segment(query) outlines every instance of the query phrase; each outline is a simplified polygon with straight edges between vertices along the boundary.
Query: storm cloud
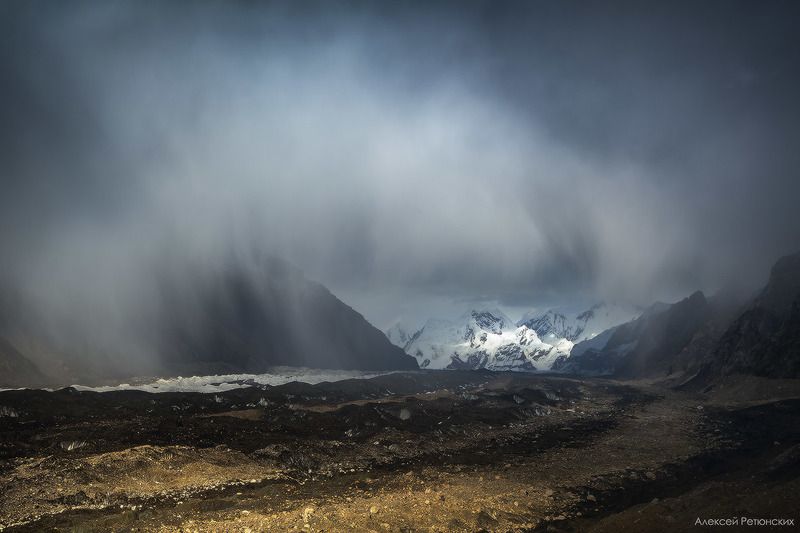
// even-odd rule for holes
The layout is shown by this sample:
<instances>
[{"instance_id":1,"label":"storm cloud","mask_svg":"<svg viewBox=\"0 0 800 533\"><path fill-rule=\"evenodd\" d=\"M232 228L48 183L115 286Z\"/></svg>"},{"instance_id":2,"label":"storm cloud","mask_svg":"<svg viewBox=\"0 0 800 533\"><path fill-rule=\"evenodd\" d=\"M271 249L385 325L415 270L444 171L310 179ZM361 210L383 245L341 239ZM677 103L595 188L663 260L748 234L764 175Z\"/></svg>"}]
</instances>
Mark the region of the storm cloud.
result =
<instances>
[{"instance_id":1,"label":"storm cloud","mask_svg":"<svg viewBox=\"0 0 800 533\"><path fill-rule=\"evenodd\" d=\"M402 316L418 316L479 299L521 308L606 298L642 304L731 283L758 283L776 258L800 246L800 145L798 9L790 2L716 2L679 4L613 3L278 3L3 2L0 8L0 284L56 323L79 329L96 328L115 341L155 297L154 272L204 270L260 248L290 260L381 327Z\"/></svg>"}]
</instances>

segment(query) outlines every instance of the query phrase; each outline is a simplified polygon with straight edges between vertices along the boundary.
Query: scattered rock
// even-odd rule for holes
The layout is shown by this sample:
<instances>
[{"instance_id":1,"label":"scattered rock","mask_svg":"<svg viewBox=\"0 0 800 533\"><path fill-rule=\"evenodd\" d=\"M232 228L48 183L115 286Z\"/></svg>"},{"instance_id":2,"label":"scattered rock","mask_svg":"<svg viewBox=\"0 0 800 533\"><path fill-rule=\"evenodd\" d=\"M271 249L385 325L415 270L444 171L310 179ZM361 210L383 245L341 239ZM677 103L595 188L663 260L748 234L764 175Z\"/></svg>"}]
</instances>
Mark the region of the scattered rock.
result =
<instances>
[{"instance_id":1,"label":"scattered rock","mask_svg":"<svg viewBox=\"0 0 800 533\"><path fill-rule=\"evenodd\" d=\"M58 444L63 450L67 451L71 451L85 447L88 443L85 441L80 441L77 440L73 441L62 441Z\"/></svg>"},{"instance_id":2,"label":"scattered rock","mask_svg":"<svg viewBox=\"0 0 800 533\"><path fill-rule=\"evenodd\" d=\"M498 523L495 517L490 514L484 510L481 510L477 515L476 519L478 527L489 528L494 526Z\"/></svg>"},{"instance_id":3,"label":"scattered rock","mask_svg":"<svg viewBox=\"0 0 800 533\"><path fill-rule=\"evenodd\" d=\"M449 521L448 525L448 529L452 531L460 531L469 530L467 524L456 518L454 518Z\"/></svg>"},{"instance_id":4,"label":"scattered rock","mask_svg":"<svg viewBox=\"0 0 800 533\"><path fill-rule=\"evenodd\" d=\"M19 413L14 409L10 407L4 406L0 406L0 417L8 417L15 418L19 417Z\"/></svg>"},{"instance_id":5,"label":"scattered rock","mask_svg":"<svg viewBox=\"0 0 800 533\"><path fill-rule=\"evenodd\" d=\"M549 416L552 412L552 411L549 407L540 405L536 404L538 405L534 405L532 409L532 413L536 416Z\"/></svg>"}]
</instances>

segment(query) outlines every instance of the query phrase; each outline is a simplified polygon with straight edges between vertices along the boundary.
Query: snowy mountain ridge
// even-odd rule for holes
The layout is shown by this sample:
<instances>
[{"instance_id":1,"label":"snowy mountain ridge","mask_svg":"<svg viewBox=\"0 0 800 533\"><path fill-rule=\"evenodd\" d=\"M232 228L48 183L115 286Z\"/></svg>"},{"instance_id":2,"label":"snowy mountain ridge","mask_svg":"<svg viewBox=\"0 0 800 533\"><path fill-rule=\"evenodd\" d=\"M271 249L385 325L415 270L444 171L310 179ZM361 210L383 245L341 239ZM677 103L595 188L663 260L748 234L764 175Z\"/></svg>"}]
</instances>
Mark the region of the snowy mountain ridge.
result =
<instances>
[{"instance_id":1,"label":"snowy mountain ridge","mask_svg":"<svg viewBox=\"0 0 800 533\"><path fill-rule=\"evenodd\" d=\"M472 310L455 321L436 319L428 320L422 328L413 335L403 347L406 352L417 359L421 368L441 369L448 368L484 368L496 370L548 370L557 358L568 353L572 345L569 341L560 343L556 346L542 342L534 331L524 326L518 328L507 316L494 310Z\"/></svg>"},{"instance_id":2,"label":"snowy mountain ridge","mask_svg":"<svg viewBox=\"0 0 800 533\"><path fill-rule=\"evenodd\" d=\"M466 368L474 369L542 371L549 370L569 357L575 343L590 339L610 328L630 320L639 314L637 309L601 303L579 313L569 313L551 309L542 314L528 314L516 323L500 310L495 308L473 309L454 320L430 319L413 334L398 323L385 332L390 341L416 358L420 368L441 369Z\"/></svg>"},{"instance_id":3,"label":"snowy mountain ridge","mask_svg":"<svg viewBox=\"0 0 800 533\"><path fill-rule=\"evenodd\" d=\"M543 339L547 341L554 339L566 339L576 343L591 339L605 331L611 328L634 319L640 315L642 310L637 307L600 302L581 312L572 312L561 309L551 309L541 314L529 313L517 322L518 326L526 326L534 330Z\"/></svg>"}]
</instances>

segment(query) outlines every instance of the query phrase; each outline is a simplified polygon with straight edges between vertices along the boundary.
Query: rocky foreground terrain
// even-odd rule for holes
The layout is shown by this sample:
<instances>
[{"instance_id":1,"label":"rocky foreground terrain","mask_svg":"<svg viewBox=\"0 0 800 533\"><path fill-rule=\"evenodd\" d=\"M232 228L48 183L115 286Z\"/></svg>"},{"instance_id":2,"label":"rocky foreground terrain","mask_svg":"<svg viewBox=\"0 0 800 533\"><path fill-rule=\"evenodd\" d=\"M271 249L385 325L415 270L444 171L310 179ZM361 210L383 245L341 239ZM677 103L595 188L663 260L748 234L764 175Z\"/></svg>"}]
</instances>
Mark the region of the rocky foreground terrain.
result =
<instances>
[{"instance_id":1,"label":"rocky foreground terrain","mask_svg":"<svg viewBox=\"0 0 800 533\"><path fill-rule=\"evenodd\" d=\"M647 383L480 371L418 371L333 383L248 387L217 394L22 390L0 392L0 528L10 531L80 530L89 531L711 531L719 528L694 525L698 519L744 517L800 520L800 382L733 376L703 391L678 391Z\"/></svg>"}]
</instances>

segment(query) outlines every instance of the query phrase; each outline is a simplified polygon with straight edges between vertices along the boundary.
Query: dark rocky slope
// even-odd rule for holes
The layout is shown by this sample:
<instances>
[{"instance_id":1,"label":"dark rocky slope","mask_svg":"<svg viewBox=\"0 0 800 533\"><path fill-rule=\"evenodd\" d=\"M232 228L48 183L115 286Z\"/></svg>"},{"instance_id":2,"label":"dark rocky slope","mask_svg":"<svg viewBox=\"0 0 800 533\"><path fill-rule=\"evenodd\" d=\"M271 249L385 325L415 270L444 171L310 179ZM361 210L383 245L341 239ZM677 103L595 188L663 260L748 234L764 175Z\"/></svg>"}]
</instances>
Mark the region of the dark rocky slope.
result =
<instances>
[{"instance_id":1,"label":"dark rocky slope","mask_svg":"<svg viewBox=\"0 0 800 533\"><path fill-rule=\"evenodd\" d=\"M374 327L360 314L342 302L322 285L306 279L299 270L275 258L239 262L232 260L223 268L176 269L176 273L154 277L158 296L145 310L131 316L124 332L137 340L136 351L130 350L130 342L93 343L104 331L69 330L57 336L51 335L46 323L34 313L25 312L24 300L14 299L14 306L0 305L0 387L64 385L124 380L136 376L263 372L271 366L304 366L320 368L359 370L406 370L418 368L415 359L390 343L383 333ZM1 312L11 308L20 309L15 313Z\"/></svg>"},{"instance_id":2,"label":"dark rocky slope","mask_svg":"<svg viewBox=\"0 0 800 533\"><path fill-rule=\"evenodd\" d=\"M188 369L195 372L213 371L260 372L272 366L283 365L366 370L417 369L416 360L390 343L384 334L367 322L363 316L342 302L321 284L307 280L300 271L281 261L269 259L252 268L232 267L189 286L165 288L159 343L164 366L177 371Z\"/></svg>"},{"instance_id":3,"label":"dark rocky slope","mask_svg":"<svg viewBox=\"0 0 800 533\"><path fill-rule=\"evenodd\" d=\"M773 268L767 285L754 298L728 288L708 299L699 291L681 301L671 305L656 304L634 321L624 324L607 333L608 341L602 348L591 348L568 360L561 369L578 374L611 374L623 378L679 376L694 377L694 382L706 382L727 374L740 373L771 377L800 377L800 253L779 259Z\"/></svg>"},{"instance_id":4,"label":"dark rocky slope","mask_svg":"<svg viewBox=\"0 0 800 533\"><path fill-rule=\"evenodd\" d=\"M715 374L745 373L768 377L800 377L800 253L781 258L773 267L768 283L762 292L730 326L719 341L707 373Z\"/></svg>"},{"instance_id":5,"label":"dark rocky slope","mask_svg":"<svg viewBox=\"0 0 800 533\"><path fill-rule=\"evenodd\" d=\"M24 386L37 386L45 383L46 379L36 365L27 358L5 338L0 337L0 388L10 388Z\"/></svg>"},{"instance_id":6,"label":"dark rocky slope","mask_svg":"<svg viewBox=\"0 0 800 533\"><path fill-rule=\"evenodd\" d=\"M583 374L612 374L622 377L635 377L661 375L671 372L676 355L690 344L695 335L706 322L711 314L711 306L703 293L699 291L673 305L654 304L638 318L615 328L604 347L600 348L591 348L567 360L563 370Z\"/></svg>"}]
</instances>

